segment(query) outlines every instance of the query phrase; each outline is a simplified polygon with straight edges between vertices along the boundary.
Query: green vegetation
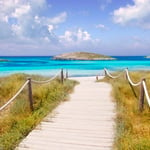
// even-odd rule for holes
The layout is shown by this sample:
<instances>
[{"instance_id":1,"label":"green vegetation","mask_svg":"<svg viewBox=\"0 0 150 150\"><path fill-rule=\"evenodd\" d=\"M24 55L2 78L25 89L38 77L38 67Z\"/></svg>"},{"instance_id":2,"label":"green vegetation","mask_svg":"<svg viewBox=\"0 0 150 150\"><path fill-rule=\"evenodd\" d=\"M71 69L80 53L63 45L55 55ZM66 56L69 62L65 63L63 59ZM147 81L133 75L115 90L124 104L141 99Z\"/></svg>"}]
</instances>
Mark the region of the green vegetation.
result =
<instances>
[{"instance_id":1,"label":"green vegetation","mask_svg":"<svg viewBox=\"0 0 150 150\"><path fill-rule=\"evenodd\" d=\"M108 56L107 56L94 53L84 52L77 52L73 54L77 56L76 57L80 58L81 57L89 59L93 59L104 58L112 58Z\"/></svg>"},{"instance_id":2,"label":"green vegetation","mask_svg":"<svg viewBox=\"0 0 150 150\"><path fill-rule=\"evenodd\" d=\"M67 99L67 95L71 92L73 88L76 83L75 81L67 80L65 81L63 85L60 83L59 79L56 79L51 82L47 84L40 85L34 84L32 84L34 104L34 111L32 112L30 111L28 99L28 93L27 88L23 91L9 107L9 108L2 112L0 112L0 150L11 150L15 148L20 141L22 139L41 121L43 117L44 117L50 112L61 102ZM1 90L0 99L0 106L2 106L8 99L12 97L15 93L21 86L29 75L21 74L17 74L7 77L1 77L0 80L0 92ZM45 80L48 78L39 76L32 75L31 77L36 80Z\"/></svg>"},{"instance_id":3,"label":"green vegetation","mask_svg":"<svg viewBox=\"0 0 150 150\"><path fill-rule=\"evenodd\" d=\"M125 80L125 76L117 79L110 79L109 77L105 77L103 81L105 81L111 84L112 84L113 89L112 93L117 104L117 117L116 121L117 123L116 134L115 149L120 150L150 150L150 110L148 107L147 101L145 100L144 110L141 114L138 109L139 100L140 87L134 87L135 91L137 95L137 98L135 97L127 80ZM140 81L141 78L146 78L147 84L149 90L150 92L150 72L132 72L130 74L133 81L136 82Z\"/></svg>"},{"instance_id":4,"label":"green vegetation","mask_svg":"<svg viewBox=\"0 0 150 150\"><path fill-rule=\"evenodd\" d=\"M102 55L94 53L84 52L73 52L71 53L67 53L59 55L54 57L54 59L58 59L71 60L111 60L115 59L109 56Z\"/></svg>"}]
</instances>

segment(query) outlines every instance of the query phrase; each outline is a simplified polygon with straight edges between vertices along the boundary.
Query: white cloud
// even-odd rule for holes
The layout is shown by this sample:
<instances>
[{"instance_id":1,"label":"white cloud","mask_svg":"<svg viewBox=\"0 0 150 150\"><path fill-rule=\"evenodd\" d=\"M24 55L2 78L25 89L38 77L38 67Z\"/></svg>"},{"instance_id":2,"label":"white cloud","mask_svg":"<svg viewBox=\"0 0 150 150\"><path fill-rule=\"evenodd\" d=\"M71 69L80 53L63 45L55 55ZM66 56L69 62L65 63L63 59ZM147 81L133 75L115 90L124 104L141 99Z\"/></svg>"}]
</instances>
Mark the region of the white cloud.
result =
<instances>
[{"instance_id":1,"label":"white cloud","mask_svg":"<svg viewBox=\"0 0 150 150\"><path fill-rule=\"evenodd\" d=\"M102 42L98 39L96 39L92 38L89 32L83 29L79 28L78 29L70 30L66 30L64 34L64 35L59 36L59 42L61 45L62 49L66 50L67 51L90 51L92 52L94 50L99 49L99 47L101 43Z\"/></svg>"},{"instance_id":2,"label":"white cloud","mask_svg":"<svg viewBox=\"0 0 150 150\"><path fill-rule=\"evenodd\" d=\"M7 15L2 17L2 21L6 22L7 24L8 22L8 16Z\"/></svg>"},{"instance_id":3,"label":"white cloud","mask_svg":"<svg viewBox=\"0 0 150 150\"><path fill-rule=\"evenodd\" d=\"M150 0L133 0L134 4L135 5L128 5L124 7L121 7L113 12L113 19L115 23L122 24L122 25L129 24L139 25L145 28L150 28L150 18L149 20L150 14Z\"/></svg>"},{"instance_id":4,"label":"white cloud","mask_svg":"<svg viewBox=\"0 0 150 150\"><path fill-rule=\"evenodd\" d=\"M7 49L7 54L12 55L24 55L29 54L33 55L38 53L40 55L49 54L52 52L49 50L57 50L63 52L60 50L92 50L96 47L99 48L100 40L96 39L92 39L90 33L85 30L80 28L75 30L67 30L64 34L60 36L55 35L54 31L60 26L60 24L65 22L67 18L67 12L60 12L59 14L49 17L49 10L52 5L48 5L47 0L0 0L0 30L1 28L0 37L0 44L1 48L0 53L2 56Z\"/></svg>"},{"instance_id":5,"label":"white cloud","mask_svg":"<svg viewBox=\"0 0 150 150\"><path fill-rule=\"evenodd\" d=\"M54 39L54 34L51 33L54 29L58 27L59 24L65 22L67 18L67 13L63 12L53 17L44 16L40 15L48 12L47 11L50 7L50 5L48 5L46 0L0 0L0 27L3 26L4 31L10 31L5 33L4 32L0 32L0 39L7 38L12 38L12 40L15 38L22 40L23 37L24 41L26 39L34 40L41 39L46 39L49 38L49 41L53 41L55 39L56 41L56 36Z\"/></svg>"},{"instance_id":6,"label":"white cloud","mask_svg":"<svg viewBox=\"0 0 150 150\"><path fill-rule=\"evenodd\" d=\"M65 12L60 13L58 16L57 16L53 18L51 18L50 17L49 22L53 24L57 24L61 23L65 21L67 17L67 13Z\"/></svg>"},{"instance_id":7,"label":"white cloud","mask_svg":"<svg viewBox=\"0 0 150 150\"><path fill-rule=\"evenodd\" d=\"M41 22L41 21L39 17L39 16L36 15L34 18L35 23L40 24Z\"/></svg>"},{"instance_id":8,"label":"white cloud","mask_svg":"<svg viewBox=\"0 0 150 150\"><path fill-rule=\"evenodd\" d=\"M78 29L77 35L77 39L80 41L86 41L91 39L91 38L90 34L86 31L82 31L82 29Z\"/></svg>"},{"instance_id":9,"label":"white cloud","mask_svg":"<svg viewBox=\"0 0 150 150\"><path fill-rule=\"evenodd\" d=\"M54 30L58 28L60 24L66 21L67 17L67 12L61 12L57 15L49 16L49 9L51 9L51 5L49 4L47 0L0 0L0 30L1 28L0 37L0 43L1 49L0 53L3 54L6 49L10 55L14 51L15 53L16 49L21 52L20 53L20 54L29 53L32 51L33 53L37 54L36 50L40 50L42 53L44 48L48 53L49 48L50 49L57 49L62 48L62 43L59 43L59 36L54 35ZM47 14L46 16L44 15ZM10 53L9 52L10 49Z\"/></svg>"},{"instance_id":10,"label":"white cloud","mask_svg":"<svg viewBox=\"0 0 150 150\"><path fill-rule=\"evenodd\" d=\"M27 14L30 10L30 8L31 8L29 4L25 5L20 5L20 7L16 8L14 12L12 13L12 17L18 18L22 16L23 15Z\"/></svg>"},{"instance_id":11,"label":"white cloud","mask_svg":"<svg viewBox=\"0 0 150 150\"><path fill-rule=\"evenodd\" d=\"M76 31L71 31L69 30L65 31L64 35L60 36L60 41L63 42L67 42L78 43L86 41L90 41L91 40L91 36L88 32L83 30L79 28L80 29L74 30Z\"/></svg>"},{"instance_id":12,"label":"white cloud","mask_svg":"<svg viewBox=\"0 0 150 150\"><path fill-rule=\"evenodd\" d=\"M44 37L44 40L48 42L50 42L50 41L49 37Z\"/></svg>"},{"instance_id":13,"label":"white cloud","mask_svg":"<svg viewBox=\"0 0 150 150\"><path fill-rule=\"evenodd\" d=\"M21 26L13 24L12 26L12 30L14 34L14 37L16 34L19 38L22 34L22 30Z\"/></svg>"},{"instance_id":14,"label":"white cloud","mask_svg":"<svg viewBox=\"0 0 150 150\"><path fill-rule=\"evenodd\" d=\"M48 31L51 33L54 29L54 25L50 24L49 26L48 24Z\"/></svg>"},{"instance_id":15,"label":"white cloud","mask_svg":"<svg viewBox=\"0 0 150 150\"><path fill-rule=\"evenodd\" d=\"M100 0L101 4L100 6L100 10L104 11L108 5L112 3L112 0Z\"/></svg>"},{"instance_id":16,"label":"white cloud","mask_svg":"<svg viewBox=\"0 0 150 150\"><path fill-rule=\"evenodd\" d=\"M108 30L108 26L107 28L104 24L99 24L95 26L97 27L95 28L98 28L102 30Z\"/></svg>"}]
</instances>

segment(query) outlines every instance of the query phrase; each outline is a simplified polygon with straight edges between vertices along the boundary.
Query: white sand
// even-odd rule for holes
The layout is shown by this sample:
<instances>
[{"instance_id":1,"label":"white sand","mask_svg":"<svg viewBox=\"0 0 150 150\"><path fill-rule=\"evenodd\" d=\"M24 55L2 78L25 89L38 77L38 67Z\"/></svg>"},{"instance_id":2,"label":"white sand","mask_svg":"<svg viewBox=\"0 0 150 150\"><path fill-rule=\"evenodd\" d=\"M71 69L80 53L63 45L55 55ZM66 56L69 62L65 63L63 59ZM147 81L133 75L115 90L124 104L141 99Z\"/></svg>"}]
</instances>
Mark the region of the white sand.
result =
<instances>
[{"instance_id":1,"label":"white sand","mask_svg":"<svg viewBox=\"0 0 150 150\"><path fill-rule=\"evenodd\" d=\"M74 78L70 78L76 80L80 82L80 84L76 86L74 92L70 96L70 100L63 103L56 108L53 113L48 115L41 123L41 124L37 126L35 130L34 130L22 141L17 149L22 150L82 150L111 150L112 148L114 137L114 130L115 106L110 95L111 91L111 86L108 84L99 82L99 83L95 82L97 78L93 77L78 77Z\"/></svg>"}]
</instances>

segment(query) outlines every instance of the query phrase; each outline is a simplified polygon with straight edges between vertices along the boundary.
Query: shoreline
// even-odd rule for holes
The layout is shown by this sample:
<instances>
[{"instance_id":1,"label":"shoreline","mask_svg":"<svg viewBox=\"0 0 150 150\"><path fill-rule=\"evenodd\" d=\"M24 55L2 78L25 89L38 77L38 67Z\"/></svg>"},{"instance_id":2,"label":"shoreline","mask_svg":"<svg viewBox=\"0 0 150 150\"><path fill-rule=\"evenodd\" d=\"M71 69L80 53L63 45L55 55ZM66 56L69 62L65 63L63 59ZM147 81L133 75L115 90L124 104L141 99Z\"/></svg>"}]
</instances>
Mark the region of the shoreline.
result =
<instances>
[{"instance_id":1,"label":"shoreline","mask_svg":"<svg viewBox=\"0 0 150 150\"><path fill-rule=\"evenodd\" d=\"M18 74L22 74L35 75L39 75L47 77L50 77L56 75L61 69L46 70L42 70L42 69L40 70L28 70L20 71L22 70L18 71L16 70L10 71L0 71L0 77L9 76L9 75ZM94 70L78 70L70 69L72 70L67 69L68 71L69 78L70 77L85 77L100 76L104 76L104 69ZM133 68L129 68L129 71L133 71L137 72L144 71L150 71L150 68L136 68L138 69ZM126 68L115 69L115 70L110 68L106 68L112 72L120 71L124 69ZM64 77L66 74L66 69L64 69Z\"/></svg>"}]
</instances>

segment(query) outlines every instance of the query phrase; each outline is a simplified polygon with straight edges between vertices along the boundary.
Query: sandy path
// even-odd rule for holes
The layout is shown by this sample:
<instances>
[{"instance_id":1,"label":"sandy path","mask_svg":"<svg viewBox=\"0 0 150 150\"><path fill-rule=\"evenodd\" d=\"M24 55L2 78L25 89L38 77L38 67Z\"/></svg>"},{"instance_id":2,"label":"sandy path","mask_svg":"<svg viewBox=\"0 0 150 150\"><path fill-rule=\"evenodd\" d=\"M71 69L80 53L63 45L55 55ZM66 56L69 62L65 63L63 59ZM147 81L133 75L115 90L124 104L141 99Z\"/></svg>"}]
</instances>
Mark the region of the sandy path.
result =
<instances>
[{"instance_id":1,"label":"sandy path","mask_svg":"<svg viewBox=\"0 0 150 150\"><path fill-rule=\"evenodd\" d=\"M34 130L22 141L17 149L20 150L79 150L111 150L112 148L114 137L114 125L115 111L114 113L115 108L114 104L111 99L110 92L111 94L111 85L104 83L95 83L95 77L77 77L75 78L71 78L80 82L80 84L76 86L74 92L70 96L70 100L61 104L54 110L52 114L50 114L42 121L40 125L37 126L35 130Z\"/></svg>"}]
</instances>

